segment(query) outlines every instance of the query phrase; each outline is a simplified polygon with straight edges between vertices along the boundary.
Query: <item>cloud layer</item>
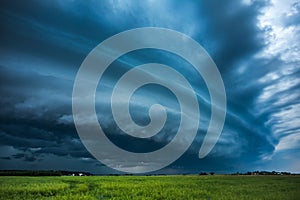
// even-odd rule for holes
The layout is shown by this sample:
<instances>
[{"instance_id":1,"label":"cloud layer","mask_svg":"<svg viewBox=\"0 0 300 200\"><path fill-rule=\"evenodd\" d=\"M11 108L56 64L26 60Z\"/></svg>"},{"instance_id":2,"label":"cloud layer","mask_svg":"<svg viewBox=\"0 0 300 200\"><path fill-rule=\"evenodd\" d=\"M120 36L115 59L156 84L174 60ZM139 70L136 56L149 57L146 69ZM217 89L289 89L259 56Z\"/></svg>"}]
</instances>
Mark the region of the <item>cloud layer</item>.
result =
<instances>
[{"instance_id":1,"label":"cloud layer","mask_svg":"<svg viewBox=\"0 0 300 200\"><path fill-rule=\"evenodd\" d=\"M191 123L199 123L200 127L196 139L188 151L172 165L161 171L167 173L196 173L203 170L223 172L263 169L292 171L299 172L300 138L300 91L300 59L299 54L300 28L299 23L300 7L296 0L290 0L283 3L278 0L264 1L246 0L248 1L227 0L221 3L217 1L189 1L183 2L165 1L161 2L150 0L141 2L129 1L104 1L98 2L62 1L1 1L0 6L0 27L1 32L0 45L0 127L1 169L62 169L85 170L97 173L109 173L113 172L93 158L81 143L74 127L71 109L73 84L76 73L87 54L98 44L109 37L119 32L134 28L151 26L169 28L185 33L201 44L213 58L221 73L226 88L228 109L224 129L219 141L209 156L201 160L197 156L210 119L210 98L204 82L189 63L175 55L162 51L147 49L129 53L116 60L105 73L105 78L100 81L97 91L96 106L99 121L103 124L107 136L117 145L125 149L136 152L146 152L161 148L173 139L179 125L180 107L174 95L165 88L154 85L149 85L139 89L131 99L131 115L138 124L144 125L149 123L148 108L156 102L166 106L169 115L166 125L159 134L148 139L140 139L129 136L117 127L110 110L110 96L115 83L125 72L137 65L152 62L157 62L171 66L186 77L195 90L201 110L201 118L199 122L195 122L191 118Z\"/></svg>"}]
</instances>

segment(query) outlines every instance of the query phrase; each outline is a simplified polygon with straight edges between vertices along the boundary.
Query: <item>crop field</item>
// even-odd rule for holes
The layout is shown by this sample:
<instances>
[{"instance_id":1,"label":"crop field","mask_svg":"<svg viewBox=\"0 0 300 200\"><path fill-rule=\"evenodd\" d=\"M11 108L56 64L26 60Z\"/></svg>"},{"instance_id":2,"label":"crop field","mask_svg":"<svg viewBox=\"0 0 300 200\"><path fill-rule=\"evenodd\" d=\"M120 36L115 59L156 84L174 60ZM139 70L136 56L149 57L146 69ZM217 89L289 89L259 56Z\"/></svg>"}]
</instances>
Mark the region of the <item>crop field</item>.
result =
<instances>
[{"instance_id":1,"label":"crop field","mask_svg":"<svg viewBox=\"0 0 300 200\"><path fill-rule=\"evenodd\" d=\"M258 199L271 200L278 199L282 200L287 199L300 199L300 176L235 176L225 175L203 176L185 176L182 175L178 176L97 176L75 177L70 176L54 177L0 177L0 199L73 199L150 199L148 200L157 199L177 199L203 199L207 200L212 199L247 199L251 200Z\"/></svg>"}]
</instances>

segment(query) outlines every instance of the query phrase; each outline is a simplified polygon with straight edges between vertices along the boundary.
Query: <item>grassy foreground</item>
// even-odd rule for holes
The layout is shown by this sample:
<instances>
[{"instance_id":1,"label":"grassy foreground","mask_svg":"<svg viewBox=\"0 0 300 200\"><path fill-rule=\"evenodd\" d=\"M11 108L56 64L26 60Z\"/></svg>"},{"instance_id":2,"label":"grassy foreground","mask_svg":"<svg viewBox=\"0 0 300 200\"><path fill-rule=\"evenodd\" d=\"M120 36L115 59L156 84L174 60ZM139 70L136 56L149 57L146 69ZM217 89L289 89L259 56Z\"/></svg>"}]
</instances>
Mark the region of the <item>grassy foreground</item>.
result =
<instances>
[{"instance_id":1,"label":"grassy foreground","mask_svg":"<svg viewBox=\"0 0 300 200\"><path fill-rule=\"evenodd\" d=\"M269 199L271 200L278 199L282 200L287 199L300 199L300 176L231 176L227 175L199 176L193 176L101 176L77 177L0 177L0 199L73 199L150 199L148 200L157 199L185 199L239 199L237 200L246 199Z\"/></svg>"}]
</instances>

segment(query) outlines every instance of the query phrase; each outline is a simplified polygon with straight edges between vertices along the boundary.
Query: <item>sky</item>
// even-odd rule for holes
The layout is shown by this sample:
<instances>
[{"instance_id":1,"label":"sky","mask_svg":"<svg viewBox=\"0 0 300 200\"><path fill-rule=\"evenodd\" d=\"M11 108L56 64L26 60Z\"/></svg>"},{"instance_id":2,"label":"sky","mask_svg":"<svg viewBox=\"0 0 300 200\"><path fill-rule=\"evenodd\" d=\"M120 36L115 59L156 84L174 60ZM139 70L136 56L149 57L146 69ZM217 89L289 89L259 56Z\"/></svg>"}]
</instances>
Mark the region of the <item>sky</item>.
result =
<instances>
[{"instance_id":1,"label":"sky","mask_svg":"<svg viewBox=\"0 0 300 200\"><path fill-rule=\"evenodd\" d=\"M227 99L226 118L221 136L212 151L204 159L199 159L198 153L208 126L211 114L209 93L204 81L188 62L174 54L156 49L137 50L126 54L114 61L105 72L97 87L96 106L97 115L106 135L115 145L132 152L147 152L157 150L170 142L178 130L180 118L180 106L173 93L166 88L155 84L143 86L136 91L130 100L130 113L136 124L145 125L149 123L148 111L150 106L158 103L166 107L168 118L162 130L155 136L145 139L136 138L128 135L121 130L113 119L110 107L110 98L115 84L123 74L138 65L153 62L169 65L186 77L195 91L201 112L200 121L195 121L192 117L190 123L199 123L197 134L191 146L177 161L154 173L198 173L202 171L222 173L242 172L260 170L300 172L300 26L300 3L296 0L281 1L277 0L245 0L161 1L156 0L134 1L125 0L97 1L56 0L36 1L3 0L0 4L0 135L0 169L53 170L67 170L86 171L99 174L122 173L106 166L93 157L84 146L77 133L72 116L72 92L76 73L89 52L104 40L120 32L135 28L148 27L168 28L186 34L204 47L216 64L221 74L225 87ZM175 79L173 84L180 86L179 82ZM158 79L165 78L153 74Z\"/></svg>"}]
</instances>

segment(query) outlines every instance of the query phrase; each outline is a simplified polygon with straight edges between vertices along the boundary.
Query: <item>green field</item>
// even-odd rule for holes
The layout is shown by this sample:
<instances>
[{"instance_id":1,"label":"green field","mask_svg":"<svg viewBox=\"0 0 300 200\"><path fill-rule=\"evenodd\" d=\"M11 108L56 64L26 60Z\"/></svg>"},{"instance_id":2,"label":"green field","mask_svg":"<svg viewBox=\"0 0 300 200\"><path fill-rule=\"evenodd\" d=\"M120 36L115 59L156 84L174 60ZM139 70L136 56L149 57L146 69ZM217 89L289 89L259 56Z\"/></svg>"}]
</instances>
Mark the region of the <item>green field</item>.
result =
<instances>
[{"instance_id":1,"label":"green field","mask_svg":"<svg viewBox=\"0 0 300 200\"><path fill-rule=\"evenodd\" d=\"M99 176L77 177L0 177L0 199L89 199L177 199L207 199L250 199L268 199L272 200L277 199L300 199L300 176L232 176L228 175L198 176L193 176Z\"/></svg>"}]
</instances>

